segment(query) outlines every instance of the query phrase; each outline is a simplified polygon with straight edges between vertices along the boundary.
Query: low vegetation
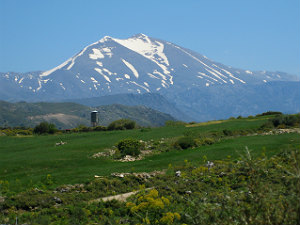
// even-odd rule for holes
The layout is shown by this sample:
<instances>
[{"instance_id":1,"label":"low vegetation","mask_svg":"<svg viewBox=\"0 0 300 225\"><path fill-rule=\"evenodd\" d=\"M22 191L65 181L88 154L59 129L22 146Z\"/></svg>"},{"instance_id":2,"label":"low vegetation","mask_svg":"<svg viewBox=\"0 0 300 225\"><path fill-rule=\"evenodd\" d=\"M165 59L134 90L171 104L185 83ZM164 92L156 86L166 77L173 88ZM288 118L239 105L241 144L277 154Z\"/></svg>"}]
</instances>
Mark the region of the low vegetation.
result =
<instances>
[{"instance_id":1,"label":"low vegetation","mask_svg":"<svg viewBox=\"0 0 300 225\"><path fill-rule=\"evenodd\" d=\"M136 128L137 126L135 121L127 119L122 119L114 121L108 125L107 130L128 130Z\"/></svg>"},{"instance_id":2,"label":"low vegetation","mask_svg":"<svg viewBox=\"0 0 300 225\"><path fill-rule=\"evenodd\" d=\"M109 130L105 127L90 128L83 126L67 131L59 131L50 135L32 135L0 136L0 224L25 224L185 224L299 224L300 220L299 192L300 180L300 133L298 115L269 114L245 118L199 123L168 122L166 126L158 128L141 128L118 130ZM135 193L123 201L114 200L108 201L103 198L129 192ZM127 162L118 160L126 155L139 156L139 160ZM276 127L272 122L279 119L280 123ZM272 126L265 126L271 122Z\"/></svg>"},{"instance_id":3,"label":"low vegetation","mask_svg":"<svg viewBox=\"0 0 300 225\"><path fill-rule=\"evenodd\" d=\"M0 127L0 136L4 136L3 135L7 136L11 136L26 135L32 135L33 133L33 128L25 127Z\"/></svg>"},{"instance_id":4,"label":"low vegetation","mask_svg":"<svg viewBox=\"0 0 300 225\"><path fill-rule=\"evenodd\" d=\"M298 224L300 220L299 189L300 154L299 150L281 152L269 158L263 153L258 157L253 157L247 149L238 159L234 160L229 157L224 160L207 161L207 157L202 157L201 162L194 164L186 160L182 166L169 166L166 174L143 180L133 176L122 178L98 179L82 185L64 186L59 187L54 190L40 189L35 188L19 194L7 197L0 202L0 221L13 224L17 217L22 223L39 224L169 224L250 224ZM129 191L131 189L140 189L139 193L130 198L125 202L119 202L115 200L106 202L100 201L89 201L93 198ZM3 194L9 192L8 185L1 182ZM45 185L51 185L51 177L47 176ZM151 186L150 190L144 188Z\"/></svg>"},{"instance_id":5,"label":"low vegetation","mask_svg":"<svg viewBox=\"0 0 300 225\"><path fill-rule=\"evenodd\" d=\"M88 127L84 125L80 125L75 128L61 130L57 129L55 124L46 122L46 121L41 122L33 128L27 127L0 127L1 134L4 135L10 136L23 135L30 135L35 134L39 135L44 134L55 134L55 133L59 134L66 133L87 132L102 131L123 130L127 130L139 128L139 124L138 126L135 121L128 119L122 119L111 122L107 127L105 126Z\"/></svg>"}]
</instances>

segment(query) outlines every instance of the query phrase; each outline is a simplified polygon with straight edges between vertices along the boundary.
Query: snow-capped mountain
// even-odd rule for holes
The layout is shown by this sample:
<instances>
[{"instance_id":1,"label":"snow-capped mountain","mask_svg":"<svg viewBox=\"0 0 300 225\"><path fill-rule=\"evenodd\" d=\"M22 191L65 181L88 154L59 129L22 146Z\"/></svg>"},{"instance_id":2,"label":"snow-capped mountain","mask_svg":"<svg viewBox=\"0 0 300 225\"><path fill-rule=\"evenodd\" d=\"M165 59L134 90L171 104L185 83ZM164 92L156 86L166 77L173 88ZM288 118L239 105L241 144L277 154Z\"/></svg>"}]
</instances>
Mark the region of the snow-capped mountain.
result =
<instances>
[{"instance_id":1,"label":"snow-capped mountain","mask_svg":"<svg viewBox=\"0 0 300 225\"><path fill-rule=\"evenodd\" d=\"M102 96L123 93L140 93L183 90L183 88L202 87L208 87L216 85L232 85L262 83L273 81L294 79L293 77L283 73L275 72L257 72L232 68L213 61L204 56L169 42L149 37L143 34L139 34L127 39L118 39L107 36L96 42L86 47L77 54L56 67L47 71L22 74L12 73L3 73L0 75L1 83L1 97L8 95L4 100L10 100L9 97L11 90L19 90L14 93L23 93L22 95L14 96L10 99L26 100L30 99L39 100L64 99ZM8 87L9 89L3 93Z\"/></svg>"},{"instance_id":2,"label":"snow-capped mountain","mask_svg":"<svg viewBox=\"0 0 300 225\"><path fill-rule=\"evenodd\" d=\"M210 108L215 111L219 103L232 102L232 106L227 111L234 107L242 102L247 106L253 103L253 94L258 86L267 87L268 93L259 92L263 95L268 95L268 102L277 91L272 89L272 83L277 82L276 88L278 88L278 82L284 82L299 81L298 77L281 72L253 71L238 69L215 62L200 54L172 43L140 34L126 39L119 39L107 36L86 47L77 54L51 70L39 72L19 73L0 73L0 99L8 101L59 101L71 99L87 98L120 94L133 94L158 93L166 97L179 108L184 106L186 115L190 114L190 108L196 121L199 112L210 113ZM297 90L291 100L288 93L280 97L281 101L287 100L290 104L279 103L279 105L292 105L291 109L270 108L269 110L285 110L290 112L299 110L299 104L295 101L300 95ZM236 99L243 91L248 94L243 96L252 100L247 103ZM256 112L260 113L265 103L255 105ZM210 93L214 100L208 103L206 93ZM213 115L211 111L209 119L218 119L220 114ZM205 102L205 110L198 108L203 106L201 102ZM231 110L237 114L242 110ZM238 108L244 108L240 104Z\"/></svg>"}]
</instances>

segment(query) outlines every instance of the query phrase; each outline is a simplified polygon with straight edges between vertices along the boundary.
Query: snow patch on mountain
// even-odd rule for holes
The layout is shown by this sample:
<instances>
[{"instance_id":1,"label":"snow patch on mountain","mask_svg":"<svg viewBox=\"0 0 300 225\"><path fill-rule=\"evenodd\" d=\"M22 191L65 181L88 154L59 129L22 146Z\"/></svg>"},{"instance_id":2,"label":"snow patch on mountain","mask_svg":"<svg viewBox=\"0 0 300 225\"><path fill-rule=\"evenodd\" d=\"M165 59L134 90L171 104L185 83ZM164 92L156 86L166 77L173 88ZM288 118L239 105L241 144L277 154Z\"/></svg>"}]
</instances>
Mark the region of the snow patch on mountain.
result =
<instances>
[{"instance_id":1,"label":"snow patch on mountain","mask_svg":"<svg viewBox=\"0 0 300 225\"><path fill-rule=\"evenodd\" d=\"M127 60L122 59L122 61L132 72L136 78L139 78L139 74L133 65L126 61Z\"/></svg>"},{"instance_id":2,"label":"snow patch on mountain","mask_svg":"<svg viewBox=\"0 0 300 225\"><path fill-rule=\"evenodd\" d=\"M59 83L62 89L65 90L67 89L63 86L63 84L62 83Z\"/></svg>"},{"instance_id":3,"label":"snow patch on mountain","mask_svg":"<svg viewBox=\"0 0 300 225\"><path fill-rule=\"evenodd\" d=\"M99 61L95 61L97 62L95 63L101 67L103 67L103 63Z\"/></svg>"},{"instance_id":4,"label":"snow patch on mountain","mask_svg":"<svg viewBox=\"0 0 300 225\"><path fill-rule=\"evenodd\" d=\"M214 80L215 82L219 82L220 83L218 80L205 74L206 73L198 72L198 74L199 74L210 79ZM198 75L198 77L199 77L199 76Z\"/></svg>"},{"instance_id":5,"label":"snow patch on mountain","mask_svg":"<svg viewBox=\"0 0 300 225\"><path fill-rule=\"evenodd\" d=\"M165 75L156 70L155 71L154 69L153 74L156 74L162 77L163 80L166 80L167 79Z\"/></svg>"},{"instance_id":6,"label":"snow patch on mountain","mask_svg":"<svg viewBox=\"0 0 300 225\"><path fill-rule=\"evenodd\" d=\"M114 73L105 68L103 68L103 71L107 73L109 75L113 75Z\"/></svg>"},{"instance_id":7,"label":"snow patch on mountain","mask_svg":"<svg viewBox=\"0 0 300 225\"><path fill-rule=\"evenodd\" d=\"M63 63L56 67L47 71L43 72L40 76L41 77L47 76L56 71L57 70L61 69L62 68L68 64L68 63L72 61L72 58L69 59Z\"/></svg>"},{"instance_id":8,"label":"snow patch on mountain","mask_svg":"<svg viewBox=\"0 0 300 225\"><path fill-rule=\"evenodd\" d=\"M144 89L148 92L150 92L150 90L142 85L139 84L134 81L130 81L130 83L135 84L135 85Z\"/></svg>"},{"instance_id":9,"label":"snow patch on mountain","mask_svg":"<svg viewBox=\"0 0 300 225\"><path fill-rule=\"evenodd\" d=\"M41 80L38 80L38 84L39 84L38 88L35 90L38 91L42 88L42 84Z\"/></svg>"},{"instance_id":10,"label":"snow patch on mountain","mask_svg":"<svg viewBox=\"0 0 300 225\"><path fill-rule=\"evenodd\" d=\"M233 74L228 71L224 69L219 68L222 70L226 73L231 77L239 81L244 84L247 83L241 79L238 78L232 75Z\"/></svg>"},{"instance_id":11,"label":"snow patch on mountain","mask_svg":"<svg viewBox=\"0 0 300 225\"><path fill-rule=\"evenodd\" d=\"M159 78L154 75L150 73L147 73L148 76L155 79L161 79Z\"/></svg>"},{"instance_id":12,"label":"snow patch on mountain","mask_svg":"<svg viewBox=\"0 0 300 225\"><path fill-rule=\"evenodd\" d=\"M169 75L170 75L170 71L168 70L169 62L168 58L167 57L164 52L164 44L158 41L151 41L151 39L147 36L143 34L141 34L134 37L127 39L120 39L112 38L112 41L113 40L119 44L137 53L150 60L156 64L162 69L164 74Z\"/></svg>"},{"instance_id":13,"label":"snow patch on mountain","mask_svg":"<svg viewBox=\"0 0 300 225\"><path fill-rule=\"evenodd\" d=\"M103 47L105 48L102 48L102 50L106 56L107 55L110 59L113 55L112 50L114 48L110 47L112 48L107 47Z\"/></svg>"},{"instance_id":14,"label":"snow patch on mountain","mask_svg":"<svg viewBox=\"0 0 300 225\"><path fill-rule=\"evenodd\" d=\"M146 58L156 62L157 63L164 64L169 67L168 57L164 54L163 49L164 51L164 45L160 42L156 41L152 42L149 37L143 34L141 34L137 37L133 37L128 39L119 39L113 38L114 41L135 52L145 57Z\"/></svg>"},{"instance_id":15,"label":"snow patch on mountain","mask_svg":"<svg viewBox=\"0 0 300 225\"><path fill-rule=\"evenodd\" d=\"M71 58L71 63L67 68L67 70L69 70L74 66L75 62L76 59L84 54L86 50L90 47L99 43L101 41L96 41L98 42L95 42L87 46L82 50L75 56Z\"/></svg>"},{"instance_id":16,"label":"snow patch on mountain","mask_svg":"<svg viewBox=\"0 0 300 225\"><path fill-rule=\"evenodd\" d=\"M225 83L227 83L227 81L221 78L219 75L212 71L207 68L204 68L205 70L211 74L219 79Z\"/></svg>"},{"instance_id":17,"label":"snow patch on mountain","mask_svg":"<svg viewBox=\"0 0 300 225\"><path fill-rule=\"evenodd\" d=\"M101 75L102 75L105 80L111 83L111 81L108 76L105 75L102 71L102 69L98 68L94 68L95 72L96 71Z\"/></svg>"},{"instance_id":18,"label":"snow patch on mountain","mask_svg":"<svg viewBox=\"0 0 300 225\"><path fill-rule=\"evenodd\" d=\"M44 79L46 80L40 80L45 84L51 79Z\"/></svg>"},{"instance_id":19,"label":"snow patch on mountain","mask_svg":"<svg viewBox=\"0 0 300 225\"><path fill-rule=\"evenodd\" d=\"M22 77L19 81L18 83L21 84L24 79L24 77Z\"/></svg>"},{"instance_id":20,"label":"snow patch on mountain","mask_svg":"<svg viewBox=\"0 0 300 225\"><path fill-rule=\"evenodd\" d=\"M93 53L91 54L89 54L89 58L92 59L97 60L95 59L100 59L104 58L104 56L99 49L94 49L96 48L92 49Z\"/></svg>"},{"instance_id":21,"label":"snow patch on mountain","mask_svg":"<svg viewBox=\"0 0 300 225\"><path fill-rule=\"evenodd\" d=\"M58 70L64 67L70 63L70 64L66 69L66 70L70 70L74 65L75 64L75 60L79 57L83 55L86 50L90 47L99 43L101 41L96 41L98 42L95 42L87 46L79 53L73 57L70 58L58 66L54 68L44 72L41 75L40 73L40 77L42 77L47 76L51 74L57 70Z\"/></svg>"},{"instance_id":22,"label":"snow patch on mountain","mask_svg":"<svg viewBox=\"0 0 300 225\"><path fill-rule=\"evenodd\" d=\"M93 77L89 78L91 79L93 83L98 83L98 81Z\"/></svg>"},{"instance_id":23,"label":"snow patch on mountain","mask_svg":"<svg viewBox=\"0 0 300 225\"><path fill-rule=\"evenodd\" d=\"M173 44L171 45L178 49L190 56L192 58L200 63L206 67L205 69L204 67L205 70L215 76L221 80L225 83L226 83L228 82L220 77L222 76L223 78L227 78L227 77L215 69L209 66L193 55L179 47Z\"/></svg>"}]
</instances>

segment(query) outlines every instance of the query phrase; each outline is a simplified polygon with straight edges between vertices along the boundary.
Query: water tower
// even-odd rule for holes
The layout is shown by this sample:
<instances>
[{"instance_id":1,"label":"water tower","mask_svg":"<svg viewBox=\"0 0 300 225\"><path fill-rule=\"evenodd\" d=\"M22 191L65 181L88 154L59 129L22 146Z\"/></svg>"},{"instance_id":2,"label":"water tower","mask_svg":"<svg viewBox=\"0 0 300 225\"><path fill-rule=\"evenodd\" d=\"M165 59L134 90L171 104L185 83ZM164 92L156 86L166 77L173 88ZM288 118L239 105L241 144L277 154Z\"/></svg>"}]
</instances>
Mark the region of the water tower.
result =
<instances>
[{"instance_id":1,"label":"water tower","mask_svg":"<svg viewBox=\"0 0 300 225\"><path fill-rule=\"evenodd\" d=\"M92 127L96 127L97 126L99 121L98 116L98 111L94 110L96 111L92 111L91 114L91 125Z\"/></svg>"}]
</instances>

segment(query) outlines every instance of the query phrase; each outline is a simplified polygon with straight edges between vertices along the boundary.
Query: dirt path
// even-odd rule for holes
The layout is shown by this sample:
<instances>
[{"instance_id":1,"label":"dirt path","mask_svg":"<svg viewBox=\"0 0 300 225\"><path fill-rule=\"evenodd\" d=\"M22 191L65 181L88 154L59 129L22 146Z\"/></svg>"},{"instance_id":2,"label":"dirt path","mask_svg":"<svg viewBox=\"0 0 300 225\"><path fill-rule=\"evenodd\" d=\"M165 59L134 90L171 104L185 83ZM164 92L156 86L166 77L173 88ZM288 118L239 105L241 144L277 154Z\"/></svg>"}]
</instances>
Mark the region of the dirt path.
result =
<instances>
[{"instance_id":1,"label":"dirt path","mask_svg":"<svg viewBox=\"0 0 300 225\"><path fill-rule=\"evenodd\" d=\"M125 202L127 199L128 198L133 195L141 191L142 190L137 190L139 191L130 192L117 195L104 197L96 199L89 201L89 203L93 203L102 201L106 202L107 201L115 200ZM144 190L150 190L154 188L152 188L147 188Z\"/></svg>"}]
</instances>

